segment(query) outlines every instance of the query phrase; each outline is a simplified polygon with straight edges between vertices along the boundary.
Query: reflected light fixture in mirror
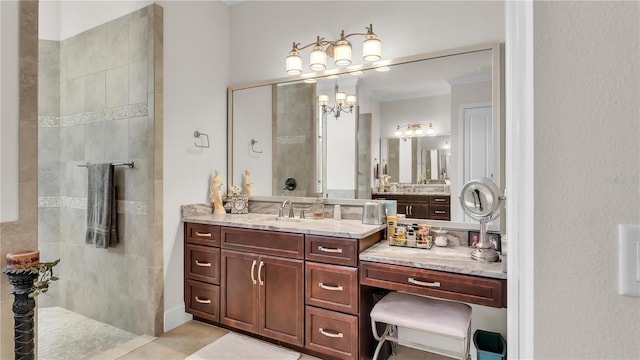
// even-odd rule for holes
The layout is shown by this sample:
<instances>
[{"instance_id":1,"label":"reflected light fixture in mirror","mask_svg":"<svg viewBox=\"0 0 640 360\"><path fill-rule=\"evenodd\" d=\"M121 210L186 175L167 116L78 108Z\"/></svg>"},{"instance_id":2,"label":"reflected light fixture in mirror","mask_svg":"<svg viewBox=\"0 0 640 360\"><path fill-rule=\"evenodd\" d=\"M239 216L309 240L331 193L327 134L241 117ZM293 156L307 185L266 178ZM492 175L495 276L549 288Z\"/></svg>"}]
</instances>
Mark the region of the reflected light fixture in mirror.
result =
<instances>
[{"instance_id":1,"label":"reflected light fixture in mirror","mask_svg":"<svg viewBox=\"0 0 640 360\"><path fill-rule=\"evenodd\" d=\"M302 73L302 59L299 55L300 51L309 47L313 46L310 56L310 68L314 71L322 71L326 69L327 57L334 57L334 64L339 67L351 65L352 61L352 48L347 38L354 36L365 36L366 38L363 43L362 59L366 62L374 62L380 60L382 51L381 46L381 42L373 31L372 23L366 29L367 33L352 33L345 35L344 30L341 31L339 40L335 41L327 40L318 36L315 41L303 46L299 43L294 42L291 50L285 61L287 75L298 75Z\"/></svg>"},{"instance_id":2,"label":"reflected light fixture in mirror","mask_svg":"<svg viewBox=\"0 0 640 360\"><path fill-rule=\"evenodd\" d=\"M414 124L398 125L394 132L394 136L404 138L411 137L420 137L425 135L430 136L435 136L436 134L435 130L432 123L427 126L426 133L421 126L427 124ZM401 129L405 129L404 131Z\"/></svg>"},{"instance_id":3,"label":"reflected light fixture in mirror","mask_svg":"<svg viewBox=\"0 0 640 360\"><path fill-rule=\"evenodd\" d=\"M340 117L341 112L351 113L355 104L356 104L357 98L355 95L348 95L340 91L336 80L334 91L335 104L333 107L329 107L329 96L324 94L318 96L318 101L322 108L323 114L333 113L335 118Z\"/></svg>"}]
</instances>

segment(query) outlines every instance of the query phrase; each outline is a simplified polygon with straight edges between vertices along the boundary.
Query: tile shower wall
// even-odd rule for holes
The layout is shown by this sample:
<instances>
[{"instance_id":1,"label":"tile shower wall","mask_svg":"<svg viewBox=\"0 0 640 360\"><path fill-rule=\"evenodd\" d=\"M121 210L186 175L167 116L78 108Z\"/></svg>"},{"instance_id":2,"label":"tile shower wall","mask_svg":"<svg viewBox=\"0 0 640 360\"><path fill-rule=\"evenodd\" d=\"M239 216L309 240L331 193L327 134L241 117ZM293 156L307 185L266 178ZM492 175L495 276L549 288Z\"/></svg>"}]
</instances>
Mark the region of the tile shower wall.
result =
<instances>
[{"instance_id":1,"label":"tile shower wall","mask_svg":"<svg viewBox=\"0 0 640 360\"><path fill-rule=\"evenodd\" d=\"M153 115L156 97L156 58L159 32L157 25L161 25L161 8L152 5L61 41L40 41L39 46L42 55L39 118L39 227L41 256L46 259L61 258L59 267L60 281L54 285L59 293L42 300L41 306L56 305L137 334L157 334L162 328L162 275L162 254L156 247L156 223L154 207L162 204L154 202L157 179L154 159L157 153L154 147L157 122ZM118 231L119 243L116 248L100 249L85 244L87 197L87 169L77 165L96 162L119 162L134 161L135 168L115 167Z\"/></svg>"},{"instance_id":2,"label":"tile shower wall","mask_svg":"<svg viewBox=\"0 0 640 360\"><path fill-rule=\"evenodd\" d=\"M276 170L273 175L273 185L272 194L290 196L315 196L315 163L308 160L315 159L315 136L310 134L315 134L315 84L297 83L299 84L281 85L276 87L275 99L277 106L277 113L274 120L273 143L278 151L273 151L274 157L272 163L276 165ZM295 190L283 190L287 178L295 179L297 186Z\"/></svg>"}]
</instances>

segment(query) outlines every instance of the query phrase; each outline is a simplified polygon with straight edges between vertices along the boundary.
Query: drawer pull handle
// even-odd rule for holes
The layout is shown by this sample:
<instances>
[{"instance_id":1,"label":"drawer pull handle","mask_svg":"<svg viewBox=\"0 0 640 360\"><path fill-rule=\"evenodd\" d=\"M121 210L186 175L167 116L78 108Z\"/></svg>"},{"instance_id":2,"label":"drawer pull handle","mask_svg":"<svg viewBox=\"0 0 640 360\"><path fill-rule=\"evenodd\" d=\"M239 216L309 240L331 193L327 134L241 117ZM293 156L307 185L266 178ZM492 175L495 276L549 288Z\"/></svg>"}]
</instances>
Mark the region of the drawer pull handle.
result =
<instances>
[{"instance_id":1,"label":"drawer pull handle","mask_svg":"<svg viewBox=\"0 0 640 360\"><path fill-rule=\"evenodd\" d=\"M331 253L341 253L343 252L341 248L327 248L322 246L318 246L318 250L322 252Z\"/></svg>"},{"instance_id":2,"label":"drawer pull handle","mask_svg":"<svg viewBox=\"0 0 640 360\"><path fill-rule=\"evenodd\" d=\"M445 202L446 200L447 199L437 198L433 200L436 202Z\"/></svg>"},{"instance_id":3,"label":"drawer pull handle","mask_svg":"<svg viewBox=\"0 0 640 360\"><path fill-rule=\"evenodd\" d=\"M195 264L198 266L203 267L211 267L211 263L204 263L200 262L197 260L195 260Z\"/></svg>"},{"instance_id":4,"label":"drawer pull handle","mask_svg":"<svg viewBox=\"0 0 640 360\"><path fill-rule=\"evenodd\" d=\"M264 263L265 262L261 261L259 266L258 273L258 280L260 285L264 285L264 281L262 280L261 275L262 269L264 265Z\"/></svg>"},{"instance_id":5,"label":"drawer pull handle","mask_svg":"<svg viewBox=\"0 0 640 360\"><path fill-rule=\"evenodd\" d=\"M211 304L212 301L208 299L200 299L200 298L196 296L195 298L196 302L203 304Z\"/></svg>"},{"instance_id":6,"label":"drawer pull handle","mask_svg":"<svg viewBox=\"0 0 640 360\"><path fill-rule=\"evenodd\" d=\"M256 264L256 260L253 260L251 268L251 276L252 282L254 285L258 282L256 282L254 272Z\"/></svg>"},{"instance_id":7,"label":"drawer pull handle","mask_svg":"<svg viewBox=\"0 0 640 360\"><path fill-rule=\"evenodd\" d=\"M196 236L201 237L211 237L211 233L210 232L208 233L201 233L196 231Z\"/></svg>"},{"instance_id":8,"label":"drawer pull handle","mask_svg":"<svg viewBox=\"0 0 640 360\"><path fill-rule=\"evenodd\" d=\"M435 213L438 214L445 214L446 212L442 210L435 210Z\"/></svg>"},{"instance_id":9,"label":"drawer pull handle","mask_svg":"<svg viewBox=\"0 0 640 360\"><path fill-rule=\"evenodd\" d=\"M421 286L432 287L440 287L440 282L425 282L417 280L413 278L409 278L408 281L409 283Z\"/></svg>"},{"instance_id":10,"label":"drawer pull handle","mask_svg":"<svg viewBox=\"0 0 640 360\"><path fill-rule=\"evenodd\" d=\"M344 337L343 333L339 333L329 332L325 331L323 328L319 328L319 332L323 335L327 337L336 338L342 338Z\"/></svg>"},{"instance_id":11,"label":"drawer pull handle","mask_svg":"<svg viewBox=\"0 0 640 360\"><path fill-rule=\"evenodd\" d=\"M338 286L334 286L326 285L323 283L321 282L317 285L319 285L319 287L325 290L336 291L343 291L343 287L339 285Z\"/></svg>"}]
</instances>

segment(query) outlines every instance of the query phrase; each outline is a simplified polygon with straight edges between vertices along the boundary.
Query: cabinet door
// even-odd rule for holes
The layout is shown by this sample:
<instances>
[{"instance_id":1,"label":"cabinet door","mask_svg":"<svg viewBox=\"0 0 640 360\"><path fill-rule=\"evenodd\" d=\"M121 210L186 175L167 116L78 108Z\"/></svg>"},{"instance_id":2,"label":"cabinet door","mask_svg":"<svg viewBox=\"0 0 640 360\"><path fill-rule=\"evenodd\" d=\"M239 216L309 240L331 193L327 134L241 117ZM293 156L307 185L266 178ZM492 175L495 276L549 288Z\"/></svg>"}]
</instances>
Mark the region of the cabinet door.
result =
<instances>
[{"instance_id":1,"label":"cabinet door","mask_svg":"<svg viewBox=\"0 0 640 360\"><path fill-rule=\"evenodd\" d=\"M260 291L260 306L259 331L261 335L288 343L300 346L304 346L304 261L268 256L260 256L257 274Z\"/></svg>"},{"instance_id":2,"label":"cabinet door","mask_svg":"<svg viewBox=\"0 0 640 360\"><path fill-rule=\"evenodd\" d=\"M258 303L259 289L257 272L259 260L257 255L249 253L245 253L226 250L221 250L221 280L220 323L227 325L243 330L256 333L258 332Z\"/></svg>"},{"instance_id":3,"label":"cabinet door","mask_svg":"<svg viewBox=\"0 0 640 360\"><path fill-rule=\"evenodd\" d=\"M397 214L403 214L408 216L409 212L409 206L413 205L407 202L402 202L398 201L397 204Z\"/></svg>"}]
</instances>

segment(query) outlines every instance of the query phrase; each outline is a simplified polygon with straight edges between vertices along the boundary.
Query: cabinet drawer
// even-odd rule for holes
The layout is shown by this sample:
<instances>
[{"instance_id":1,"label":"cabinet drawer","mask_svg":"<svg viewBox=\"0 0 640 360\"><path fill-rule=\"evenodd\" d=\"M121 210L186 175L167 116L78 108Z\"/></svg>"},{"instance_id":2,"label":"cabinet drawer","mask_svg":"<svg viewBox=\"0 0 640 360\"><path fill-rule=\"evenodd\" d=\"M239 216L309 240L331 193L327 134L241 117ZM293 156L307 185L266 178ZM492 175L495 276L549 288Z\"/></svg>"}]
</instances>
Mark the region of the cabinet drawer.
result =
<instances>
[{"instance_id":1,"label":"cabinet drawer","mask_svg":"<svg viewBox=\"0 0 640 360\"><path fill-rule=\"evenodd\" d=\"M437 297L495 307L506 307L506 280L487 278L407 267L402 266L367 262L362 261L360 267L360 283L364 285Z\"/></svg>"},{"instance_id":2,"label":"cabinet drawer","mask_svg":"<svg viewBox=\"0 0 640 360\"><path fill-rule=\"evenodd\" d=\"M450 206L446 205L431 205L430 208L430 219L439 220L450 220Z\"/></svg>"},{"instance_id":3,"label":"cabinet drawer","mask_svg":"<svg viewBox=\"0 0 640 360\"><path fill-rule=\"evenodd\" d=\"M304 259L304 235L300 234L236 228L228 227L222 227L221 232L221 245L223 248L242 251L300 259Z\"/></svg>"},{"instance_id":4,"label":"cabinet drawer","mask_svg":"<svg viewBox=\"0 0 640 360\"><path fill-rule=\"evenodd\" d=\"M442 195L432 195L430 200L430 204L433 205L450 205L450 196Z\"/></svg>"},{"instance_id":5,"label":"cabinet drawer","mask_svg":"<svg viewBox=\"0 0 640 360\"><path fill-rule=\"evenodd\" d=\"M358 315L358 269L349 267L314 263L307 262L305 272L306 285L305 294L305 300L306 304Z\"/></svg>"},{"instance_id":6,"label":"cabinet drawer","mask_svg":"<svg viewBox=\"0 0 640 360\"><path fill-rule=\"evenodd\" d=\"M188 278L218 285L220 281L220 248L210 247L205 246L188 244L186 247L186 275Z\"/></svg>"},{"instance_id":7,"label":"cabinet drawer","mask_svg":"<svg viewBox=\"0 0 640 360\"><path fill-rule=\"evenodd\" d=\"M191 223L186 223L185 238L187 243L196 244L207 246L220 246L220 226L216 225L212 225Z\"/></svg>"},{"instance_id":8,"label":"cabinet drawer","mask_svg":"<svg viewBox=\"0 0 640 360\"><path fill-rule=\"evenodd\" d=\"M358 241L354 239L337 238L307 235L305 240L306 242L306 247L305 251L306 255L306 260L342 265L357 266L358 250Z\"/></svg>"},{"instance_id":9,"label":"cabinet drawer","mask_svg":"<svg viewBox=\"0 0 640 360\"><path fill-rule=\"evenodd\" d=\"M337 312L306 306L305 314L306 312L305 348L324 354L341 359L358 359L357 351L359 342L358 339L358 318L352 315L348 315Z\"/></svg>"},{"instance_id":10,"label":"cabinet drawer","mask_svg":"<svg viewBox=\"0 0 640 360\"><path fill-rule=\"evenodd\" d=\"M219 321L219 286L204 283L192 280L187 280L185 292L185 303L187 310L187 312L199 317L212 321L217 322Z\"/></svg>"}]
</instances>

